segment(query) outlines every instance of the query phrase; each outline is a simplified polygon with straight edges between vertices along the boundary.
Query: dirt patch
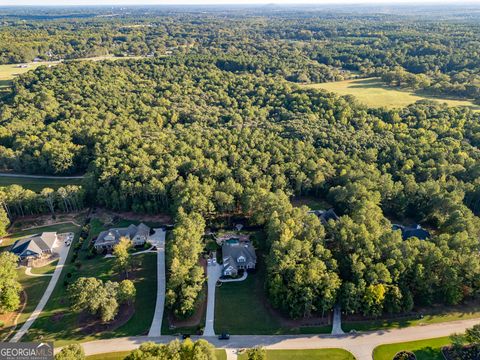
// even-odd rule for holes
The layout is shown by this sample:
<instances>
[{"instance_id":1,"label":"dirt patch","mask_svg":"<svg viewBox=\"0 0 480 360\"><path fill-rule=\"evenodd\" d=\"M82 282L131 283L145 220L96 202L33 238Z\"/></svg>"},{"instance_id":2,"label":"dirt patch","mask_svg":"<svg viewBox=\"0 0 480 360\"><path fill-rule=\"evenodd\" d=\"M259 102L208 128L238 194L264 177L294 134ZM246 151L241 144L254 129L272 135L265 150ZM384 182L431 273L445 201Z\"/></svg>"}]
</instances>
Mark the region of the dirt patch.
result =
<instances>
[{"instance_id":1,"label":"dirt patch","mask_svg":"<svg viewBox=\"0 0 480 360\"><path fill-rule=\"evenodd\" d=\"M113 321L107 323L103 323L99 318L86 312L82 312L78 317L78 327L80 332L85 335L89 335L96 334L108 331L112 331L120 327L129 321L135 312L135 308L133 304L128 305L124 304L120 306L118 313L116 317Z\"/></svg>"},{"instance_id":2,"label":"dirt patch","mask_svg":"<svg viewBox=\"0 0 480 360\"><path fill-rule=\"evenodd\" d=\"M51 214L43 215L30 215L17 218L11 225L8 232L16 232L18 231L36 227L53 225L64 222L78 222L78 218L86 214L89 210L82 210L84 211L73 213L58 213L54 218Z\"/></svg>"}]
</instances>

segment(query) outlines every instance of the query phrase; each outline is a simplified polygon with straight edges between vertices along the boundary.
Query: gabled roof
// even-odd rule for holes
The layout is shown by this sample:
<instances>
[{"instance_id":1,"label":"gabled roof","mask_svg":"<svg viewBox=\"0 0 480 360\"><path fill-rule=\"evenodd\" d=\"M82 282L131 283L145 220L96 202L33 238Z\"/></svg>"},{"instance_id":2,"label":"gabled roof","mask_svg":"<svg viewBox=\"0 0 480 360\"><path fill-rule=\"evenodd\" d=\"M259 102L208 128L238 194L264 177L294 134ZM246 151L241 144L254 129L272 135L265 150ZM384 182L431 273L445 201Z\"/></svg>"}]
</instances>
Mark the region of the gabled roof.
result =
<instances>
[{"instance_id":1,"label":"gabled roof","mask_svg":"<svg viewBox=\"0 0 480 360\"><path fill-rule=\"evenodd\" d=\"M222 251L224 262L225 267L225 259L231 258L233 262L237 266L237 259L242 256L246 259L245 263L252 263L250 262L256 263L257 258L256 257L255 250L253 246L250 242L241 242L237 244L229 244L225 242L222 247Z\"/></svg>"},{"instance_id":2,"label":"gabled roof","mask_svg":"<svg viewBox=\"0 0 480 360\"><path fill-rule=\"evenodd\" d=\"M23 254L28 251L35 254L42 254L43 252L52 251L55 242L57 238L57 234L54 232L45 232L40 235L37 235L16 241L12 247L11 252L19 256Z\"/></svg>"},{"instance_id":3,"label":"gabled roof","mask_svg":"<svg viewBox=\"0 0 480 360\"><path fill-rule=\"evenodd\" d=\"M95 242L97 246L105 244L106 245L110 245L118 243L122 237L127 237L133 239L136 235L148 237L150 233L150 228L142 223L137 226L132 224L125 228L113 228L106 231L101 232L98 236Z\"/></svg>"}]
</instances>

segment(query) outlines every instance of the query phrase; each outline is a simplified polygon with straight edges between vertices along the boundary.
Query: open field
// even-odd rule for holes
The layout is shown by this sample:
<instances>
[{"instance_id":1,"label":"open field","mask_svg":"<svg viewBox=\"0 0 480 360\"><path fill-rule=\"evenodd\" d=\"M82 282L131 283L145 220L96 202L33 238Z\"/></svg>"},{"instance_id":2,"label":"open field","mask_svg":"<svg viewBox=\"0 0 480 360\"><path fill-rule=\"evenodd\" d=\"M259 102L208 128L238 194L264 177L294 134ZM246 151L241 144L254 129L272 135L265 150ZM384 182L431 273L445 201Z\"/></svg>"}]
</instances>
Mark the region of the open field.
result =
<instances>
[{"instance_id":1,"label":"open field","mask_svg":"<svg viewBox=\"0 0 480 360\"><path fill-rule=\"evenodd\" d=\"M391 360L396 353L403 350L413 351L415 354L418 360L443 360L444 358L441 352L442 347L450 344L450 341L448 337L443 337L441 338L437 338L417 341L401 343L383 345L376 347L373 354L374 360Z\"/></svg>"},{"instance_id":2,"label":"open field","mask_svg":"<svg viewBox=\"0 0 480 360\"><path fill-rule=\"evenodd\" d=\"M266 350L267 360L322 360L326 359L333 360L353 360L355 359L353 355L346 351L341 349L311 349L307 350ZM238 356L238 360L247 360L246 354L241 354Z\"/></svg>"},{"instance_id":3,"label":"open field","mask_svg":"<svg viewBox=\"0 0 480 360\"><path fill-rule=\"evenodd\" d=\"M364 79L357 79L335 82L301 85L302 88L309 88L322 89L342 95L353 95L360 102L370 107L379 108L379 107L394 108L404 107L420 100L433 100L442 103L446 103L450 106L464 106L469 107L480 112L480 106L473 103L467 100L450 99L446 98L434 97L428 95L415 93L409 91L396 89L386 86L376 78L368 78Z\"/></svg>"},{"instance_id":4,"label":"open field","mask_svg":"<svg viewBox=\"0 0 480 360\"><path fill-rule=\"evenodd\" d=\"M128 352L120 352L110 353L95 355L88 356L87 355L86 360L123 360L130 352L126 351ZM216 360L226 360L226 354L225 350L219 349L215 349Z\"/></svg>"},{"instance_id":5,"label":"open field","mask_svg":"<svg viewBox=\"0 0 480 360\"><path fill-rule=\"evenodd\" d=\"M64 281L72 282L79 277L95 277L104 281L109 280L120 280L113 268L113 258L105 259L99 255L89 259L87 247L83 246L79 253L77 261L73 262L74 251L70 251L65 267L52 295L43 312L34 324L23 341L35 340L55 341L55 346L62 346L74 342L86 341L103 338L146 334L149 329L154 310L156 292L151 290L156 288L156 254L141 254L136 258L140 263L140 269L136 271L133 279L137 292L135 303L135 312L127 322L111 331L100 331L94 334L83 333L79 326L78 314L71 313L67 299L67 291ZM101 228L97 223L89 235L90 240ZM77 236L71 247L79 240ZM71 278L67 277L70 272Z\"/></svg>"},{"instance_id":6,"label":"open field","mask_svg":"<svg viewBox=\"0 0 480 360\"><path fill-rule=\"evenodd\" d=\"M37 192L41 191L43 188L47 187L51 188L55 190L62 186L71 185L81 185L83 179L45 179L29 178L13 177L2 175L0 178L0 186L7 186L15 184L20 185L25 188Z\"/></svg>"}]
</instances>

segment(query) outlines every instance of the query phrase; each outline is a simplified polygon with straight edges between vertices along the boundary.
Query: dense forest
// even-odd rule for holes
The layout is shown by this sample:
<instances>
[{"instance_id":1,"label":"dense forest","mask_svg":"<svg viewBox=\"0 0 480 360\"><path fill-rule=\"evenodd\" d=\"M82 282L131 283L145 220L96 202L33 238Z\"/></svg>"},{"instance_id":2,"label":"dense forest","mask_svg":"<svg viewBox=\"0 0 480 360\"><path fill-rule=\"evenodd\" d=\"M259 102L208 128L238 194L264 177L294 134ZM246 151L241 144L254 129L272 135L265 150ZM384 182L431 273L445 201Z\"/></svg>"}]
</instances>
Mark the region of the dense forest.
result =
<instances>
[{"instance_id":1,"label":"dense forest","mask_svg":"<svg viewBox=\"0 0 480 360\"><path fill-rule=\"evenodd\" d=\"M177 220L170 247L167 303L179 317L191 314L204 277L197 264L205 225L220 216L243 215L253 224L264 226L267 234L267 289L272 305L295 318L328 311L339 301L345 311L372 316L409 311L416 305L456 304L478 295L480 288L480 221L476 214L480 200L480 115L465 108L454 108L425 101L397 110L369 109L349 97L340 97L318 90L302 88L290 81L327 81L356 73L381 75L388 82L400 81L391 72L418 76L419 86L433 87L438 75L451 85L461 78L461 86L475 86L479 60L474 49L479 40L477 25L448 22L411 23L408 18L391 23L382 16L325 18L302 14L264 18L241 16L226 20L222 16L180 15L157 20L163 26L124 27L126 33L140 34L123 42L143 49L135 54L154 52L156 56L135 60L91 62L67 62L51 68L41 67L14 80L11 93L0 100L0 168L18 171L45 174L86 174L84 189L70 188L69 197L79 206L85 201L116 210L146 213L171 212ZM17 49L4 40L4 62L25 60L23 50L36 35L53 27L52 44L64 44L62 37L73 32L56 21L33 22ZM305 207L293 208L290 198L304 194L329 201L341 217L325 225ZM418 222L432 231L429 240L403 239L400 232L392 230L392 220ZM123 18L100 23L113 35L129 21ZM57 48L58 57L85 57L83 50ZM84 29L102 37L103 31L92 31L92 24L79 22ZM11 39L15 31L1 29L0 36ZM172 45L177 48L168 56L157 56ZM58 208L65 205L61 195L55 197ZM1 199L15 199L6 189ZM110 51L111 41L98 47Z\"/></svg>"},{"instance_id":2,"label":"dense forest","mask_svg":"<svg viewBox=\"0 0 480 360\"><path fill-rule=\"evenodd\" d=\"M141 56L158 56L176 54L215 54L218 67L224 70L279 75L293 82L321 82L345 79L355 76L380 76L386 84L424 91L434 94L470 98L480 102L480 27L478 21L478 9L474 8L468 15L453 6L436 15L437 8L426 8L424 13L412 13L411 9L399 14L392 10L381 13L369 13L370 9L347 9L342 8L310 10L294 9L212 9L207 13L197 9L160 8L90 9L75 14L60 13L34 17L29 14L12 16L8 11L0 11L0 18L6 26L0 27L0 64L19 63L35 59L46 60L72 59L112 54L118 56L136 55Z\"/></svg>"}]
</instances>

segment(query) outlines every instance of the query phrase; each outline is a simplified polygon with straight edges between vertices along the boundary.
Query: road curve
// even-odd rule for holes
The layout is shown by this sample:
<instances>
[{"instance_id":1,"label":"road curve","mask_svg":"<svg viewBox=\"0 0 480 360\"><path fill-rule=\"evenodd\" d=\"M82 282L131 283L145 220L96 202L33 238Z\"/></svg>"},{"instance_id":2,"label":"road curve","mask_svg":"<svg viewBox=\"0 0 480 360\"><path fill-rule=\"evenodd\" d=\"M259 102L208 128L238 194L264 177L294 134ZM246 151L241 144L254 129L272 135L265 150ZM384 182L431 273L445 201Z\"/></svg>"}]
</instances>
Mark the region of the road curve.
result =
<instances>
[{"instance_id":1,"label":"road curve","mask_svg":"<svg viewBox=\"0 0 480 360\"><path fill-rule=\"evenodd\" d=\"M85 175L75 176L59 176L39 175L21 174L15 173L0 173L0 177L7 177L22 178L43 179L57 179L61 180L76 179L83 179Z\"/></svg>"},{"instance_id":2,"label":"road curve","mask_svg":"<svg viewBox=\"0 0 480 360\"><path fill-rule=\"evenodd\" d=\"M479 318L475 319L461 320L443 323L397 329L391 329L353 334L337 335L235 335L228 341L219 340L215 337L202 337L217 347L228 349L248 348L256 346L263 346L269 349L305 349L340 348L349 351L359 360L371 360L374 348L380 345L447 336L453 333L463 332L468 328L480 322ZM82 344L87 355L92 355L113 352L134 350L140 346L143 342L152 341L159 343L166 343L175 338L171 336L162 336L160 337L136 337L109 339L87 342ZM195 340L201 337L191 337Z\"/></svg>"}]
</instances>

